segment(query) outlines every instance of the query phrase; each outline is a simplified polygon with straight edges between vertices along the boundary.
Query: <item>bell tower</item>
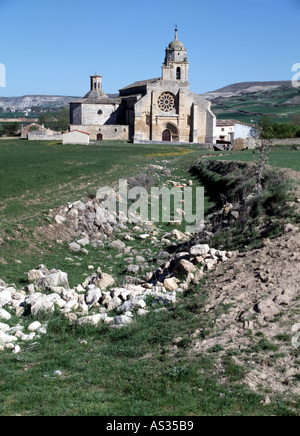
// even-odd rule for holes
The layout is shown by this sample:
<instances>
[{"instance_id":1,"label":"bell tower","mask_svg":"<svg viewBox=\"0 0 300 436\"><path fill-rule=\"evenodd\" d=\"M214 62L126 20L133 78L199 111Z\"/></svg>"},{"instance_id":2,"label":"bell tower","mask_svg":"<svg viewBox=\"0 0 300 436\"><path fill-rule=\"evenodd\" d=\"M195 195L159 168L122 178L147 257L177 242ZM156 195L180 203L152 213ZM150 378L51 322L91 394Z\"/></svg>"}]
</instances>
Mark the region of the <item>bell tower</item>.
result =
<instances>
[{"instance_id":1,"label":"bell tower","mask_svg":"<svg viewBox=\"0 0 300 436\"><path fill-rule=\"evenodd\" d=\"M102 87L102 76L101 76L96 73L95 74L95 75L90 76L90 89L89 93L83 98L97 99L104 98L108 98L106 94L103 92Z\"/></svg>"},{"instance_id":2,"label":"bell tower","mask_svg":"<svg viewBox=\"0 0 300 436\"><path fill-rule=\"evenodd\" d=\"M95 75L91 76L91 91L102 91L102 77L95 73Z\"/></svg>"},{"instance_id":3,"label":"bell tower","mask_svg":"<svg viewBox=\"0 0 300 436\"><path fill-rule=\"evenodd\" d=\"M178 30L176 25L175 30L175 40L170 43L166 50L166 54L164 63L162 67L162 77L163 81L175 81L182 86L189 87L189 63L187 57L187 51L183 43L178 40Z\"/></svg>"}]
</instances>

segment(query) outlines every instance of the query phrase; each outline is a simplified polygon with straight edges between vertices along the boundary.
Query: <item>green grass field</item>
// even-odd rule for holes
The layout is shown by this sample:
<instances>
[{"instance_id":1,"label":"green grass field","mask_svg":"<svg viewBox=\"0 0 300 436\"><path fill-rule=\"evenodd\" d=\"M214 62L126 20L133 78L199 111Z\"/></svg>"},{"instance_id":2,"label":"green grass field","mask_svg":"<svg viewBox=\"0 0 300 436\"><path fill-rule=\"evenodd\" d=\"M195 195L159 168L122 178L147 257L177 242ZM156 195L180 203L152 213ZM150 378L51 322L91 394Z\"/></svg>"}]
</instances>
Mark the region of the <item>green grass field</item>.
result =
<instances>
[{"instance_id":1,"label":"green grass field","mask_svg":"<svg viewBox=\"0 0 300 436\"><path fill-rule=\"evenodd\" d=\"M221 362L227 382L222 384L217 369L220 365L216 351L206 354L197 353L192 355L187 352L191 332L200 329L203 340L215 323L215 313L204 311L206 300L201 284L186 292L175 306L164 312L157 313L153 311L146 317L140 317L125 330L111 330L106 326L80 328L71 324L58 312L49 320L48 333L43 339L24 348L20 354L15 355L8 351L1 352L0 377L0 415L49 416L77 415L98 416L215 416L295 415L288 399L278 397L268 405L262 405L263 395L249 391L244 384L245 370L232 361L232 355L226 355ZM161 146L106 143L100 146L63 146L54 142L0 141L0 259L4 257L8 264L0 264L0 276L4 281L22 286L26 285L26 272L42 263L49 268L57 268L68 273L71 286L78 284L91 263L102 267L104 272L111 272L110 266L116 255L114 251L103 253L89 248L89 255L80 257L80 266L72 265L65 259L70 254L64 245L34 239L34 230L45 223L49 224L48 211L67 202L85 198L100 186L113 186L119 179L139 174L150 164L163 164L172 170L172 174L189 179L193 177L186 172L194 160L202 156L216 158L220 154L172 144ZM273 166L300 169L300 153L287 150L273 150L270 161ZM222 154L222 159L251 160L251 152L240 152L226 155ZM172 354L173 339L179 337L179 352ZM122 258L114 267L113 274L118 274L122 267ZM139 249L150 247L146 241L133 247ZM63 374L59 377L53 374L58 369Z\"/></svg>"},{"instance_id":2,"label":"green grass field","mask_svg":"<svg viewBox=\"0 0 300 436\"><path fill-rule=\"evenodd\" d=\"M269 158L269 163L271 166L284 169L285 168L291 169L296 171L300 171L300 155L299 150L291 150L291 146L283 147L276 147L276 144L274 148L271 152ZM251 150L247 150L240 152L234 152L234 151L222 156L222 160L228 160L248 162L253 162L253 154ZM218 159L218 157L216 156L211 159Z\"/></svg>"},{"instance_id":3,"label":"green grass field","mask_svg":"<svg viewBox=\"0 0 300 436\"><path fill-rule=\"evenodd\" d=\"M276 123L280 122L291 123L291 116L299 115L300 110L298 104L288 103L294 98L299 96L299 90L291 87L284 86L276 89L251 93L240 96L240 95L225 98L212 106L212 108L218 119L233 119L246 123L259 122L262 116L267 116L273 119Z\"/></svg>"}]
</instances>

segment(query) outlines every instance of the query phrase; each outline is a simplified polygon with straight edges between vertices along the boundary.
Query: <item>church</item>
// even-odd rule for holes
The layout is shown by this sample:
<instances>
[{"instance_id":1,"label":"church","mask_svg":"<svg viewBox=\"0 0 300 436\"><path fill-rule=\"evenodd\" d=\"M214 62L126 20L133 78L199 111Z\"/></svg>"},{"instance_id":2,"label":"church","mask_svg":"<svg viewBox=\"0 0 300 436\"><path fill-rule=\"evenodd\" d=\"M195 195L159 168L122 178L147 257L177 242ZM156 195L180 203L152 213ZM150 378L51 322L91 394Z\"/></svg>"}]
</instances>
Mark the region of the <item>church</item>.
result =
<instances>
[{"instance_id":1,"label":"church","mask_svg":"<svg viewBox=\"0 0 300 436\"><path fill-rule=\"evenodd\" d=\"M89 93L82 99L70 103L70 131L79 130L90 134L90 140L112 140L131 141L135 143L168 142L195 143L215 143L216 137L216 118L211 109L211 103L199 95L189 91L189 64L187 56L187 50L183 43L178 40L178 31L176 27L175 32L175 40L170 43L166 49L165 58L162 67L162 77L136 82L119 90L119 96L112 98L105 94L102 88L102 77L97 74L91 76L91 85Z\"/></svg>"}]
</instances>

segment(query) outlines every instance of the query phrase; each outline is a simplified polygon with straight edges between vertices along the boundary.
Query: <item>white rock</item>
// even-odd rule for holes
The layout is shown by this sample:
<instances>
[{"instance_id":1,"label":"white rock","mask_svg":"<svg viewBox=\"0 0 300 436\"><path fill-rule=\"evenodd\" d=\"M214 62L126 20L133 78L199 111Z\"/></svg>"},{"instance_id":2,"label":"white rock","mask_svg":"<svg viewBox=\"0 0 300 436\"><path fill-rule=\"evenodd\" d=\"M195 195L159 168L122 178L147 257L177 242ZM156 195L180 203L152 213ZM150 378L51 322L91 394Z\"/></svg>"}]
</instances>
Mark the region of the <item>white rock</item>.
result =
<instances>
[{"instance_id":1,"label":"white rock","mask_svg":"<svg viewBox=\"0 0 300 436\"><path fill-rule=\"evenodd\" d=\"M101 314L98 314L81 318L77 320L77 324L82 326L83 325L98 325L101 321L105 321L106 317L107 319L107 314L105 313Z\"/></svg>"},{"instance_id":2,"label":"white rock","mask_svg":"<svg viewBox=\"0 0 300 436\"><path fill-rule=\"evenodd\" d=\"M148 314L150 312L147 310L143 309L139 309L137 312L138 315L140 316L144 316Z\"/></svg>"},{"instance_id":3,"label":"white rock","mask_svg":"<svg viewBox=\"0 0 300 436\"><path fill-rule=\"evenodd\" d=\"M143 240L148 238L151 236L148 234L142 234L138 236L140 237L139 238Z\"/></svg>"},{"instance_id":4,"label":"white rock","mask_svg":"<svg viewBox=\"0 0 300 436\"><path fill-rule=\"evenodd\" d=\"M90 241L89 242L89 238L86 237L86 238L81 239L77 241L77 245L78 244L81 246L85 246L89 245Z\"/></svg>"},{"instance_id":5,"label":"white rock","mask_svg":"<svg viewBox=\"0 0 300 436\"><path fill-rule=\"evenodd\" d=\"M181 259L177 265L176 264L175 270L178 271L179 271L185 274L190 274L188 273L196 271L196 269L194 265L192 263L185 259Z\"/></svg>"},{"instance_id":6,"label":"white rock","mask_svg":"<svg viewBox=\"0 0 300 436\"><path fill-rule=\"evenodd\" d=\"M73 299L73 300L68 301L64 307L64 312L70 311L73 310L77 310L79 305L78 304L77 300Z\"/></svg>"},{"instance_id":7,"label":"white rock","mask_svg":"<svg viewBox=\"0 0 300 436\"><path fill-rule=\"evenodd\" d=\"M125 312L130 311L135 308L138 309L143 309L146 305L145 301L142 298L138 297L124 302L118 309L119 312Z\"/></svg>"},{"instance_id":8,"label":"white rock","mask_svg":"<svg viewBox=\"0 0 300 436\"><path fill-rule=\"evenodd\" d=\"M122 316L118 316L113 319L113 323L111 324L118 326L125 326L132 323L132 319L129 317L125 315L120 315Z\"/></svg>"},{"instance_id":9,"label":"white rock","mask_svg":"<svg viewBox=\"0 0 300 436\"><path fill-rule=\"evenodd\" d=\"M110 317L107 316L104 320L104 322L106 325L110 325L114 320L114 318Z\"/></svg>"},{"instance_id":10,"label":"white rock","mask_svg":"<svg viewBox=\"0 0 300 436\"><path fill-rule=\"evenodd\" d=\"M6 309L0 308L0 319L8 320L11 319L11 315L5 310Z\"/></svg>"},{"instance_id":11,"label":"white rock","mask_svg":"<svg viewBox=\"0 0 300 436\"><path fill-rule=\"evenodd\" d=\"M167 291L172 291L177 289L178 288L178 284L176 282L174 278L168 278L164 280L164 286Z\"/></svg>"},{"instance_id":12,"label":"white rock","mask_svg":"<svg viewBox=\"0 0 300 436\"><path fill-rule=\"evenodd\" d=\"M194 256L202 256L208 254L210 250L210 247L206 244L198 244L200 245L196 245L190 248L190 254Z\"/></svg>"},{"instance_id":13,"label":"white rock","mask_svg":"<svg viewBox=\"0 0 300 436\"><path fill-rule=\"evenodd\" d=\"M127 234L124 238L125 240L130 241L134 241L135 239L129 235Z\"/></svg>"},{"instance_id":14,"label":"white rock","mask_svg":"<svg viewBox=\"0 0 300 436\"><path fill-rule=\"evenodd\" d=\"M34 332L38 330L41 327L41 323L37 321L36 321L32 323L28 326L28 330L31 332Z\"/></svg>"},{"instance_id":15,"label":"white rock","mask_svg":"<svg viewBox=\"0 0 300 436\"><path fill-rule=\"evenodd\" d=\"M4 323L1 323L0 321L0 331L5 332L9 331L11 329L10 326Z\"/></svg>"},{"instance_id":16,"label":"white rock","mask_svg":"<svg viewBox=\"0 0 300 436\"><path fill-rule=\"evenodd\" d=\"M19 345L16 345L13 350L13 352L12 350L13 354L17 354L20 353L21 349Z\"/></svg>"},{"instance_id":17,"label":"white rock","mask_svg":"<svg viewBox=\"0 0 300 436\"><path fill-rule=\"evenodd\" d=\"M75 289L77 293L84 293L85 291L85 290L81 284L79 284Z\"/></svg>"},{"instance_id":18,"label":"white rock","mask_svg":"<svg viewBox=\"0 0 300 436\"><path fill-rule=\"evenodd\" d=\"M29 341L33 340L35 338L36 334L36 332L33 332L29 333L26 340Z\"/></svg>"},{"instance_id":19,"label":"white rock","mask_svg":"<svg viewBox=\"0 0 300 436\"><path fill-rule=\"evenodd\" d=\"M54 301L57 306L61 309L62 309L66 306L67 302L61 298L59 298Z\"/></svg>"},{"instance_id":20,"label":"white rock","mask_svg":"<svg viewBox=\"0 0 300 436\"><path fill-rule=\"evenodd\" d=\"M12 295L10 291L9 290L5 290L1 292L0 293L0 308L2 305L2 307L11 302L12 298Z\"/></svg>"},{"instance_id":21,"label":"white rock","mask_svg":"<svg viewBox=\"0 0 300 436\"><path fill-rule=\"evenodd\" d=\"M81 250L81 246L75 242L73 242L69 244L69 249L74 252L79 252Z\"/></svg>"},{"instance_id":22,"label":"white rock","mask_svg":"<svg viewBox=\"0 0 300 436\"><path fill-rule=\"evenodd\" d=\"M61 224L63 224L66 220L66 218L60 215L56 215L54 219L56 222L56 223Z\"/></svg>"},{"instance_id":23,"label":"white rock","mask_svg":"<svg viewBox=\"0 0 300 436\"><path fill-rule=\"evenodd\" d=\"M120 298L116 297L115 297L109 301L107 308L108 311L111 311L118 307L122 304L122 300Z\"/></svg>"},{"instance_id":24,"label":"white rock","mask_svg":"<svg viewBox=\"0 0 300 436\"><path fill-rule=\"evenodd\" d=\"M167 305L168 304L175 304L176 302L176 291L172 291L165 295L161 296L158 298L158 302L161 304Z\"/></svg>"},{"instance_id":25,"label":"white rock","mask_svg":"<svg viewBox=\"0 0 300 436\"><path fill-rule=\"evenodd\" d=\"M115 282L114 278L110 275L106 273L101 273L100 277L95 281L96 285L100 288L100 290L104 291L108 288L114 285Z\"/></svg>"},{"instance_id":26,"label":"white rock","mask_svg":"<svg viewBox=\"0 0 300 436\"><path fill-rule=\"evenodd\" d=\"M57 271L57 272L50 274L46 276L42 277L36 281L36 286L40 289L45 289L53 287L60 287L60 286L66 289L69 289L68 277L67 274L61 271Z\"/></svg>"},{"instance_id":27,"label":"white rock","mask_svg":"<svg viewBox=\"0 0 300 436\"><path fill-rule=\"evenodd\" d=\"M44 276L43 272L40 270L32 270L28 272L27 277L29 282L34 282Z\"/></svg>"},{"instance_id":28,"label":"white rock","mask_svg":"<svg viewBox=\"0 0 300 436\"><path fill-rule=\"evenodd\" d=\"M126 247L125 243L119 240L116 240L112 242L109 245L109 247L116 249L119 251L121 251L125 249Z\"/></svg>"},{"instance_id":29,"label":"white rock","mask_svg":"<svg viewBox=\"0 0 300 436\"><path fill-rule=\"evenodd\" d=\"M86 297L86 304L91 307L100 300L100 299L102 295L100 288L94 285L88 286L88 289L89 287Z\"/></svg>"},{"instance_id":30,"label":"white rock","mask_svg":"<svg viewBox=\"0 0 300 436\"><path fill-rule=\"evenodd\" d=\"M31 307L31 313L33 316L37 316L41 313L49 313L47 312L53 313L55 309L54 304L54 303L44 298L43 298L34 302L32 306Z\"/></svg>"},{"instance_id":31,"label":"white rock","mask_svg":"<svg viewBox=\"0 0 300 436\"><path fill-rule=\"evenodd\" d=\"M8 335L2 331L0 329L0 345L4 346L4 345L13 343L14 342L18 340L19 339L15 336Z\"/></svg>"}]
</instances>

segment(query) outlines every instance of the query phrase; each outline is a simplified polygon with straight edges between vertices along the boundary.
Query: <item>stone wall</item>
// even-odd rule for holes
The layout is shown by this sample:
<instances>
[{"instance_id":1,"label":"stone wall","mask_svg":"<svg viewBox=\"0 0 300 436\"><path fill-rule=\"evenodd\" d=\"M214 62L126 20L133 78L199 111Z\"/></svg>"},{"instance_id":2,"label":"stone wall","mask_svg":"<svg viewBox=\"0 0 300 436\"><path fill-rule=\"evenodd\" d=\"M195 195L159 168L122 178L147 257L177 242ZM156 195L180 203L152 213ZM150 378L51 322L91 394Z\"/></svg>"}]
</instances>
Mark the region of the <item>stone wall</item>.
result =
<instances>
[{"instance_id":1,"label":"stone wall","mask_svg":"<svg viewBox=\"0 0 300 436\"><path fill-rule=\"evenodd\" d=\"M98 126L86 125L70 125L70 131L77 130L81 130L90 134L90 140L98 140L97 135L102 135L102 140L112 140L129 141L129 125L102 125Z\"/></svg>"},{"instance_id":2,"label":"stone wall","mask_svg":"<svg viewBox=\"0 0 300 436\"><path fill-rule=\"evenodd\" d=\"M272 139L272 143L275 145L284 145L289 146L296 145L300 145L300 138L288 138L286 139Z\"/></svg>"},{"instance_id":3,"label":"stone wall","mask_svg":"<svg viewBox=\"0 0 300 436\"><path fill-rule=\"evenodd\" d=\"M53 134L50 135L43 132L35 131L30 131L28 134L28 140L44 140L61 141L63 140L63 136L61 133Z\"/></svg>"},{"instance_id":4,"label":"stone wall","mask_svg":"<svg viewBox=\"0 0 300 436\"><path fill-rule=\"evenodd\" d=\"M244 150L247 148L246 140L243 138L238 138L234 140L233 150L235 151L239 151Z\"/></svg>"},{"instance_id":5,"label":"stone wall","mask_svg":"<svg viewBox=\"0 0 300 436\"><path fill-rule=\"evenodd\" d=\"M101 126L109 122L109 124L117 124L117 114L116 112L120 105L114 104L81 104L82 118L82 122L81 120L82 125Z\"/></svg>"}]
</instances>

